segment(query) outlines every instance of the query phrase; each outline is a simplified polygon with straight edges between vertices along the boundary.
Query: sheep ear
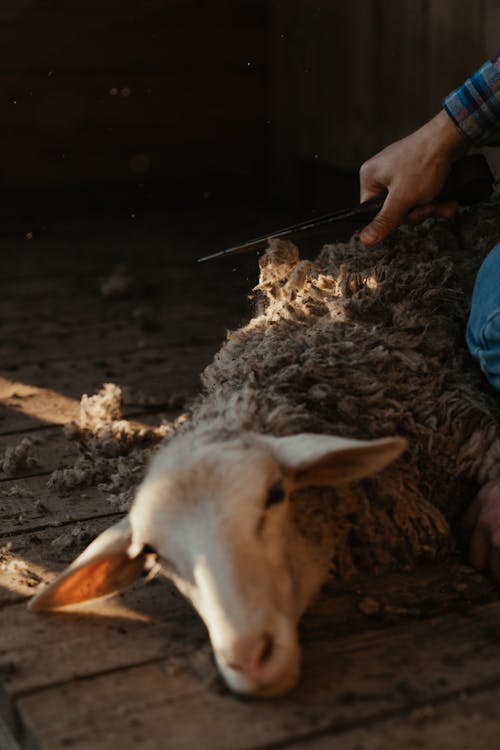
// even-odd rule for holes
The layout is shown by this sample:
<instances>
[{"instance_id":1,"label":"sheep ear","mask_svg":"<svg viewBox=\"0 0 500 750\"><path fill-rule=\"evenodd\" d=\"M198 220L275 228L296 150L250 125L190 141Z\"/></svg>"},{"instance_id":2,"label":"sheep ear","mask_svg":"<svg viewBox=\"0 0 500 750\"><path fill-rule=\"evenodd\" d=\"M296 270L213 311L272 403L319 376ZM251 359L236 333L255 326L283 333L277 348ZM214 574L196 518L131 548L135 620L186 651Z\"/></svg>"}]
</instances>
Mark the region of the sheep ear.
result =
<instances>
[{"instance_id":1,"label":"sheep ear","mask_svg":"<svg viewBox=\"0 0 500 750\"><path fill-rule=\"evenodd\" d=\"M45 589L34 597L27 606L33 611L52 610L114 593L126 587L143 573L146 555L141 550L138 555L130 556L131 534L128 516L99 535L69 567L64 571Z\"/></svg>"},{"instance_id":2,"label":"sheep ear","mask_svg":"<svg viewBox=\"0 0 500 750\"><path fill-rule=\"evenodd\" d=\"M357 480L373 474L380 470L397 458L407 448L407 440L398 437L361 441L323 435L303 433L295 436L278 438L266 436L265 440L274 456L289 478L294 488L309 486L336 485Z\"/></svg>"}]
</instances>

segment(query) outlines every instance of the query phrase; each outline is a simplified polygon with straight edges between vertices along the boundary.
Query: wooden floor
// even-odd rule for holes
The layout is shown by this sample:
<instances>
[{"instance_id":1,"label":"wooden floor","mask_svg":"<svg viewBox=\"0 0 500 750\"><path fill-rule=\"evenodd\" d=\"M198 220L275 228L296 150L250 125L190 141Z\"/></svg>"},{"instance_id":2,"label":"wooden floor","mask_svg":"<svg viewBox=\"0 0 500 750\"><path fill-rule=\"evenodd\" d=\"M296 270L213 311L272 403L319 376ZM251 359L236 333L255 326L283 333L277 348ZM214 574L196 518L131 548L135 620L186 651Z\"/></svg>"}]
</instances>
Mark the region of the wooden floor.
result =
<instances>
[{"instance_id":1,"label":"wooden floor","mask_svg":"<svg viewBox=\"0 0 500 750\"><path fill-rule=\"evenodd\" d=\"M104 382L113 382L145 393L149 407L131 404L127 412L151 424L178 414L177 393L196 394L199 373L220 344L226 328L236 326L250 311L247 295L256 279L255 258L202 266L194 264L195 256L258 231L273 217L216 213L200 209L199 214L182 212L135 215L127 211L108 217L75 217L32 226L31 218L19 219L1 237L3 265L0 280L0 456L29 436L31 461L16 476L0 475L0 748L100 750L165 749L261 750L275 748L382 750L388 747L469 750L497 747L500 735L500 606L497 588L456 558L443 565L340 585L329 584L303 621L304 666L302 682L290 696L270 701L242 701L228 694L215 675L203 624L167 582L158 580L106 601L62 614L31 614L25 601L69 561L100 531L121 517L101 489L94 486L63 491L46 486L51 471L74 463L77 448L62 435L62 424L77 417L80 395L95 393ZM133 282L121 297L102 297L100 285L118 263L125 263Z\"/></svg>"}]
</instances>

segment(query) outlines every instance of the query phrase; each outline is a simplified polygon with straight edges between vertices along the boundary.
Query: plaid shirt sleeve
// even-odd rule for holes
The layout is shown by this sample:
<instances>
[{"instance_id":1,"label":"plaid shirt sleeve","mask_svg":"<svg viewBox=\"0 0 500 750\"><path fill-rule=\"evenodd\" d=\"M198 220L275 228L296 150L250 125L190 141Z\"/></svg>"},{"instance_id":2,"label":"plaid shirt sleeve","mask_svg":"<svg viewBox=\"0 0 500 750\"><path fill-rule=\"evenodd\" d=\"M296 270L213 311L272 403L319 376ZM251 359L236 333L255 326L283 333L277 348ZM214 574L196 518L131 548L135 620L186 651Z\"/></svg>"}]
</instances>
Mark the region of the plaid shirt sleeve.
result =
<instances>
[{"instance_id":1,"label":"plaid shirt sleeve","mask_svg":"<svg viewBox=\"0 0 500 750\"><path fill-rule=\"evenodd\" d=\"M477 146L490 145L500 145L500 50L492 59L488 61L461 86L447 96L443 102L443 107L465 137Z\"/></svg>"}]
</instances>

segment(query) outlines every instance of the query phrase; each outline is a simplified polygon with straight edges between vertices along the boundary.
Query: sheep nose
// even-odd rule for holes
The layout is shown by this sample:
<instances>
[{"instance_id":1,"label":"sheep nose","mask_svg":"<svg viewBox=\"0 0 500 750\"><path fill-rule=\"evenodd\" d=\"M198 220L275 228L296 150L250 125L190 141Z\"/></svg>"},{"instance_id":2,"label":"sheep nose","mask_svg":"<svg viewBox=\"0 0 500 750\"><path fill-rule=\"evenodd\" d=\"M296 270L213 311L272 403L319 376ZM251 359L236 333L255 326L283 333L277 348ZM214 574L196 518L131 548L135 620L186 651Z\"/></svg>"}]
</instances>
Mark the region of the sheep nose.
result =
<instances>
[{"instance_id":1,"label":"sheep nose","mask_svg":"<svg viewBox=\"0 0 500 750\"><path fill-rule=\"evenodd\" d=\"M259 677L272 658L275 647L274 638L270 633L264 632L256 638L242 638L233 643L229 649L219 651L218 656L227 667L236 672L241 672L252 679L258 681Z\"/></svg>"}]
</instances>

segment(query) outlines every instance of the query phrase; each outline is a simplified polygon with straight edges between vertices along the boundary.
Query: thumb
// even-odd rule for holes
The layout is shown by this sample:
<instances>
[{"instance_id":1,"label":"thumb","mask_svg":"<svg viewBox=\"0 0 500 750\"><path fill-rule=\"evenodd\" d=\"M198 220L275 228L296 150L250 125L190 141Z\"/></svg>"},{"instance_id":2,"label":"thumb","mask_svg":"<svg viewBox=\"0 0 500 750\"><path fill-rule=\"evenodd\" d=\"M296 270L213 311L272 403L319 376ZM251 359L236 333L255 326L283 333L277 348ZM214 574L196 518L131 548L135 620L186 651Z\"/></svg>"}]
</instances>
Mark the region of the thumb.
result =
<instances>
[{"instance_id":1,"label":"thumb","mask_svg":"<svg viewBox=\"0 0 500 750\"><path fill-rule=\"evenodd\" d=\"M389 193L381 209L371 222L361 231L360 236L361 241L366 245L373 245L383 240L397 227L404 221L410 207L404 202L393 197Z\"/></svg>"}]
</instances>

